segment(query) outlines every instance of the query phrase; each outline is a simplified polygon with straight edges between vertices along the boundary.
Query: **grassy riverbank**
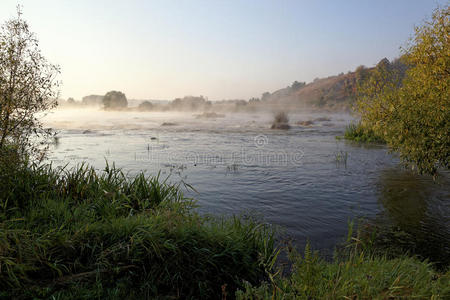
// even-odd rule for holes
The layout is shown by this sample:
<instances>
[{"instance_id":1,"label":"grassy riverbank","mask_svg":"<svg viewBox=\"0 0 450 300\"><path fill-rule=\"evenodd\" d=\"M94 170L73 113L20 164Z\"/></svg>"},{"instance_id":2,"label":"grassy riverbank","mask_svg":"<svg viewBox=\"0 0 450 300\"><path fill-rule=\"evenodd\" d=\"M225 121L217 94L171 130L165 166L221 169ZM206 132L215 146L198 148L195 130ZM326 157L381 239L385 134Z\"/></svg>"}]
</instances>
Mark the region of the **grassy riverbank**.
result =
<instances>
[{"instance_id":1,"label":"grassy riverbank","mask_svg":"<svg viewBox=\"0 0 450 300\"><path fill-rule=\"evenodd\" d=\"M130 179L117 169L108 166L104 172L98 172L86 166L70 171L61 171L47 167L32 166L2 172L0 184L0 299L48 298L59 299L87 299L197 298L208 299L218 297L223 293L231 294L245 280L256 284L266 276L265 269L271 261L274 250L273 234L270 228L253 221L234 218L225 220L198 216L192 209L194 202L184 197L179 186L170 184L157 177L146 177L142 174Z\"/></svg>"},{"instance_id":2,"label":"grassy riverbank","mask_svg":"<svg viewBox=\"0 0 450 300\"><path fill-rule=\"evenodd\" d=\"M359 233L353 236L351 230L346 245L335 252L335 256L331 262L323 259L307 245L302 254L298 252L293 248L288 249L289 259L292 265L288 276L276 276L260 285L255 286L248 282L245 283L245 288L237 292L237 299L326 299L448 299L450 295L450 270L444 271L437 271L436 266L415 256L411 256L394 252L384 252L375 245L376 241Z\"/></svg>"},{"instance_id":3,"label":"grassy riverbank","mask_svg":"<svg viewBox=\"0 0 450 300\"><path fill-rule=\"evenodd\" d=\"M158 177L147 177L142 174L130 178L112 166L100 172L85 165L69 171L43 166L25 166L12 168L2 167L0 178L0 299L94 299L234 299L305 299L338 298L346 296L352 298L382 298L397 297L444 298L450 295L448 285L450 273L438 272L429 264L412 257L402 256L393 257L374 251L356 236L351 243L351 232L345 251L340 251L333 262L324 261L308 248L301 255L289 246L287 250L293 266L290 275L282 276L272 267L277 253L273 229L254 220L235 217L228 219L200 216L192 209L196 202L183 196L182 189Z\"/></svg>"}]
</instances>

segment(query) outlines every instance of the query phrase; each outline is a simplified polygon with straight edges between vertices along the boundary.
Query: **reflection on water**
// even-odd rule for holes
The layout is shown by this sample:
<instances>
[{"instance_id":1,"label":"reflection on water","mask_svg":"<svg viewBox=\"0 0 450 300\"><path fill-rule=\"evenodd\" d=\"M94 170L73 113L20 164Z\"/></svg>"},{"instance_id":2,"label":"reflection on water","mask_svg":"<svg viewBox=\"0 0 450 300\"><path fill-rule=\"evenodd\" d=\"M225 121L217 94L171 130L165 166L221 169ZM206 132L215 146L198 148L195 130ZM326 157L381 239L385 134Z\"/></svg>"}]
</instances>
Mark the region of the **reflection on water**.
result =
<instances>
[{"instance_id":1,"label":"reflection on water","mask_svg":"<svg viewBox=\"0 0 450 300\"><path fill-rule=\"evenodd\" d=\"M264 216L265 221L283 226L287 234L296 240L301 248L309 238L313 248L329 251L346 236L348 220L359 217L385 219L399 227L408 229L426 242L429 236L438 242L448 240L450 208L448 176L438 185L429 178L416 176L404 170L394 155L388 154L383 146L359 146L341 141L336 141L335 137L342 134L351 117L343 114L328 114L325 119L323 113L290 114L292 128L287 131L270 130L273 114L267 113L243 114L229 114L219 119L199 119L188 113L168 113L104 112L92 111L57 111L46 118L46 125L59 130L59 146L52 150L50 159L55 165L74 164L85 161L100 169L105 166L105 159L133 174L142 171L153 174L171 175L170 180L175 181L183 180L194 187L199 193L188 192L188 196L197 198L200 213L229 214L253 213ZM295 125L298 121L321 119L308 126ZM345 164L336 162L337 154L345 156ZM443 249L449 245L444 242L439 247ZM160 126L165 123L177 124L170 126Z\"/></svg>"},{"instance_id":2,"label":"reflection on water","mask_svg":"<svg viewBox=\"0 0 450 300\"><path fill-rule=\"evenodd\" d=\"M432 184L423 179L421 181L417 176L406 170L389 169L381 172L380 177L380 200L388 216L393 223L403 229L410 227L420 227L421 222L426 218L427 208L427 200L431 198L432 194Z\"/></svg>"},{"instance_id":3,"label":"reflection on water","mask_svg":"<svg viewBox=\"0 0 450 300\"><path fill-rule=\"evenodd\" d=\"M406 233L409 240L409 251L431 259L436 262L446 264L450 263L450 182L448 173L443 173L435 182L431 177L425 176L420 176L410 171L394 168L381 171L378 185L380 193L379 200L383 207L383 211L376 222L385 226L391 226L394 230Z\"/></svg>"}]
</instances>

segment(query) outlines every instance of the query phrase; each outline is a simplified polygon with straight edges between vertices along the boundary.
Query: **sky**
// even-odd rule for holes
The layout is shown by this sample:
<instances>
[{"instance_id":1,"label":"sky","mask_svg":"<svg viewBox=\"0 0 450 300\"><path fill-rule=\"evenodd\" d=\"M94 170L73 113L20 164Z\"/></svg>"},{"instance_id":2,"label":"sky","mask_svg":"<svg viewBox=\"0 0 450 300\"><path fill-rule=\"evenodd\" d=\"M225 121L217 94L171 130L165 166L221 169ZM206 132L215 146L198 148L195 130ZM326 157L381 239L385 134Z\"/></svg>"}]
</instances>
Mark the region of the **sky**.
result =
<instances>
[{"instance_id":1,"label":"sky","mask_svg":"<svg viewBox=\"0 0 450 300\"><path fill-rule=\"evenodd\" d=\"M354 69L360 65L372 66L385 57L391 59L400 56L400 47L406 45L414 30L414 26L421 25L438 5L445 5L450 1L432 0L350 0L268 1L264 0L218 1L213 0L197 1L149 1L129 0L125 1L99 0L0 0L0 24L15 16L17 3L22 5L23 16L39 39L42 52L49 61L61 67L61 97L79 99L90 94L102 95L111 90L119 90L125 93L129 99L165 99L169 100L187 95L204 95L211 100L230 99L247 99L288 86L295 80L309 82L316 78L325 77Z\"/></svg>"}]
</instances>

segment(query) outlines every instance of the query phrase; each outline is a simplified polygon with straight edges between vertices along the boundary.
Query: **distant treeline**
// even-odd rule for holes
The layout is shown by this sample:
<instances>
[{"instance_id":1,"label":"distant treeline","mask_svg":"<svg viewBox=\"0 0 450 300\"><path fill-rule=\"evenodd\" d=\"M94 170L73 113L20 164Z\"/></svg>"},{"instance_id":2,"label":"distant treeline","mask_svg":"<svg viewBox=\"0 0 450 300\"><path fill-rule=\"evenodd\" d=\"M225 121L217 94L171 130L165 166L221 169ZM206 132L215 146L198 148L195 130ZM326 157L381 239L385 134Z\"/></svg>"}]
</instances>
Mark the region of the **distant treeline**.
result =
<instances>
[{"instance_id":1,"label":"distant treeline","mask_svg":"<svg viewBox=\"0 0 450 300\"><path fill-rule=\"evenodd\" d=\"M100 106L108 110L125 109L145 111L241 111L276 110L280 108L292 110L303 110L307 109L337 111L347 111L351 109L357 97L358 86L368 79L375 70L383 65L397 70L403 77L408 67L401 58L390 61L385 57L374 67L358 66L355 71L350 71L346 74L342 73L338 75L320 79L316 79L310 83L295 81L288 87L272 92L265 92L259 97L254 97L247 100L241 99L213 101L204 96L186 96L169 101L155 100L133 100L139 104L130 106L124 93L117 91L111 91L104 95L90 95L83 97L81 101L77 101L72 98L58 101L63 106Z\"/></svg>"}]
</instances>

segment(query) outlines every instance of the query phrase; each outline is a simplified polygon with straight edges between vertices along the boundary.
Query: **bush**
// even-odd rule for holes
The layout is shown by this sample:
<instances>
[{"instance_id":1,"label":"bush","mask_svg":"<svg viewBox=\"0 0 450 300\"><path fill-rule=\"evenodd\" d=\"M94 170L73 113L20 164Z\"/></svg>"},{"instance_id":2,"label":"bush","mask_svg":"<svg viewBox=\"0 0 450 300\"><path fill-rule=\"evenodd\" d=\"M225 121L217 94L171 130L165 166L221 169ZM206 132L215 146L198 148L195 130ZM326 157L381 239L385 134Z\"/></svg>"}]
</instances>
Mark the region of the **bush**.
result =
<instances>
[{"instance_id":1,"label":"bush","mask_svg":"<svg viewBox=\"0 0 450 300\"><path fill-rule=\"evenodd\" d=\"M290 129L289 120L289 119L286 113L282 112L280 112L275 115L273 123L271 127L271 129L283 129L285 130Z\"/></svg>"},{"instance_id":2,"label":"bush","mask_svg":"<svg viewBox=\"0 0 450 300\"><path fill-rule=\"evenodd\" d=\"M372 129L364 126L360 123L356 124L351 124L347 126L344 134L344 138L348 140L351 140L356 142L369 143L375 143L384 144L385 140L380 136L375 133Z\"/></svg>"},{"instance_id":3,"label":"bush","mask_svg":"<svg viewBox=\"0 0 450 300\"><path fill-rule=\"evenodd\" d=\"M154 109L154 107L152 103L148 101L143 101L145 102L140 103L138 107L138 110L141 111L150 111Z\"/></svg>"}]
</instances>

